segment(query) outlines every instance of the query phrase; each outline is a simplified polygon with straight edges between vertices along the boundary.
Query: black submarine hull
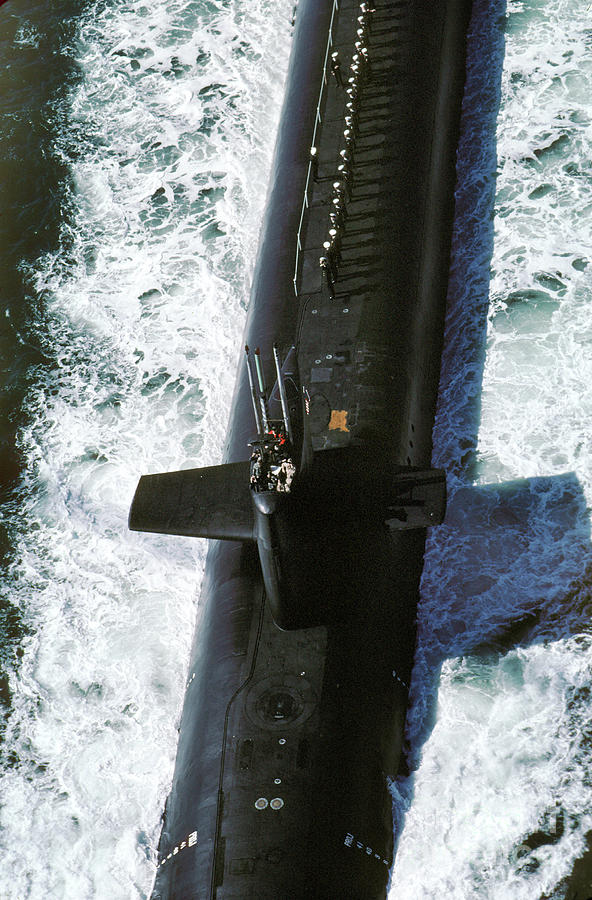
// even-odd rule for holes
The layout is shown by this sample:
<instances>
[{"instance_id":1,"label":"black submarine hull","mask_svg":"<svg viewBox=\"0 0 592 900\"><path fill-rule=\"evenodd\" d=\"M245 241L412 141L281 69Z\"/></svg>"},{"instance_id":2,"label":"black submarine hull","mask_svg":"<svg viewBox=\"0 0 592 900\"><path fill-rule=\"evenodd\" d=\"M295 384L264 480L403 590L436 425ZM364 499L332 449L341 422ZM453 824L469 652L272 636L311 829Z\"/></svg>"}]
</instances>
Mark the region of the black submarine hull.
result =
<instances>
[{"instance_id":1,"label":"black submarine hull","mask_svg":"<svg viewBox=\"0 0 592 900\"><path fill-rule=\"evenodd\" d=\"M405 467L430 468L432 429L438 386L454 200L455 161L464 75L464 52L470 0L376 2L367 41L372 69L360 102L353 189L342 247L343 262L331 297L318 271L330 192L342 138L344 93L328 66L327 47L340 51L344 73L356 38L360 5L342 0L300 0L268 198L245 333L251 347L297 346L301 378L309 389L313 448L322 470L322 504L308 520L310 537L292 572L302 594L298 620L285 631L275 623L265 592L255 543L216 540L209 549L182 718L173 784L163 817L153 900L318 898L385 899L393 856L392 802L386 779L399 769L415 638L416 609L426 529L391 530L383 516L367 516L351 499L360 475L349 454L369 455L389 490L389 473ZM247 459L253 423L247 374L239 372L224 461L237 464ZM318 147L318 177L311 182L310 149L313 133ZM321 124L314 133L319 89L325 79ZM304 191L309 197L303 228L300 224ZM296 244L300 246L294 283Z\"/></svg>"}]
</instances>

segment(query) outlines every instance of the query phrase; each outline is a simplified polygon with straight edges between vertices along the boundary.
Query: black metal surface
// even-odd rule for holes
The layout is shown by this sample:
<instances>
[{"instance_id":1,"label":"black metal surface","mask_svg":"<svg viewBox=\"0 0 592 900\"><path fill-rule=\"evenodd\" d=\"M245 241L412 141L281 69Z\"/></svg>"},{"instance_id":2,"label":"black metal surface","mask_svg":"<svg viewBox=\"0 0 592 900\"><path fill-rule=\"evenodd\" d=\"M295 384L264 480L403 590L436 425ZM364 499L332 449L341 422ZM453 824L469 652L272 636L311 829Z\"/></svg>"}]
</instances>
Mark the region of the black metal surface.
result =
<instances>
[{"instance_id":1,"label":"black metal surface","mask_svg":"<svg viewBox=\"0 0 592 900\"><path fill-rule=\"evenodd\" d=\"M128 525L131 530L230 540L254 540L254 521L252 505L248 490L249 480L249 462L244 462L144 476L140 479L131 507Z\"/></svg>"},{"instance_id":2,"label":"black metal surface","mask_svg":"<svg viewBox=\"0 0 592 900\"><path fill-rule=\"evenodd\" d=\"M310 554L295 553L292 574L298 613L308 627L282 632L274 622L264 595L257 549L251 544L213 543L208 555L200 621L192 654L173 784L163 822L153 900L288 900L292 898L384 900L393 848L391 800L385 779L398 770L415 641L415 616L425 537L423 528L392 534L381 517L351 492L356 477L342 460L352 451L370 454L385 483L385 508L392 504L393 475L406 465L429 469L433 418L437 394L453 204L455 152L464 72L464 44L471 0L377 0L369 46L373 69L362 96L353 186L334 296L322 282L318 261L327 229L328 203L342 139L345 96L331 75L323 102L318 174L302 236L297 298L292 284L297 232L332 5L331 0L300 0L286 93L245 338L251 346L261 348L268 381L272 381L274 341L283 352L296 342L301 381L310 388L312 442L326 468L319 503L293 523L286 517L281 527L305 530ZM226 459L235 463L248 457L254 417L246 371L241 371L235 392ZM355 38L359 4L342 0L333 36L346 70Z\"/></svg>"}]
</instances>

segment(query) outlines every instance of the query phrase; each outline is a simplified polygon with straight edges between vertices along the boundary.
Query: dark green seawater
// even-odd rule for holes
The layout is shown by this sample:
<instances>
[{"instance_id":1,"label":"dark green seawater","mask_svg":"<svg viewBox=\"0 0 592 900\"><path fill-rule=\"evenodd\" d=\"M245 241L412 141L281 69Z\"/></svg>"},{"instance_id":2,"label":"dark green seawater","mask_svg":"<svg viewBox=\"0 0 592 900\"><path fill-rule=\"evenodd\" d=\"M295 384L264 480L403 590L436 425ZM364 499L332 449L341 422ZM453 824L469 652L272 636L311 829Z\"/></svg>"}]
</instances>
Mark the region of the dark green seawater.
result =
<instances>
[{"instance_id":1,"label":"dark green seawater","mask_svg":"<svg viewBox=\"0 0 592 900\"><path fill-rule=\"evenodd\" d=\"M168 0L39 3L12 0L0 9L0 398L0 702L2 706L0 760L0 898L146 898L151 885L160 818L170 778L205 547L199 542L153 540L127 532L127 513L138 477L144 472L213 462L222 447L270 162L290 36L291 4L268 1Z\"/></svg>"},{"instance_id":2,"label":"dark green seawater","mask_svg":"<svg viewBox=\"0 0 592 900\"><path fill-rule=\"evenodd\" d=\"M81 74L73 53L78 17L89 5L83 2L21 2L15 0L0 11L0 103L0 498L2 513L0 524L0 564L7 568L15 555L15 537L19 530L19 498L27 462L18 442L19 431L28 416L23 403L29 386L40 370L54 366L50 347L41 345L45 313L43 295L35 289L33 274L38 258L66 247L63 226L71 210L70 196L72 187L68 162L58 150L57 139L68 126L69 98ZM7 673L21 653L20 642L27 630L26 617L4 592L0 604L0 699L7 715L11 707Z\"/></svg>"}]
</instances>

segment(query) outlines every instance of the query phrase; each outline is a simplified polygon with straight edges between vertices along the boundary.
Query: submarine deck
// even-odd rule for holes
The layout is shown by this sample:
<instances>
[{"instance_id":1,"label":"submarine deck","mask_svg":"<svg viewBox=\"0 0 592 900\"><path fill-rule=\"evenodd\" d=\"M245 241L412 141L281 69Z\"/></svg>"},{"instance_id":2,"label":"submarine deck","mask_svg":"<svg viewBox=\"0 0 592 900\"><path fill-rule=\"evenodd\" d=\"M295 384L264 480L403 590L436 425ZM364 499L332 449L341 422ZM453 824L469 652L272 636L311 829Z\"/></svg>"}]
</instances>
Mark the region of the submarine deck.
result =
<instances>
[{"instance_id":1,"label":"submarine deck","mask_svg":"<svg viewBox=\"0 0 592 900\"><path fill-rule=\"evenodd\" d=\"M154 899L299 900L309 895L321 899L384 900L393 853L392 810L386 780L400 765L408 689L415 646L415 616L425 531L347 536L339 532L340 511L347 505L347 484L327 515L335 517L326 556L335 555L310 603L322 604L340 565L351 571L351 582L324 625L285 632L276 627L267 607L253 547L215 542L208 557L202 619L192 654L173 788L165 814ZM378 447L384 464L430 466L433 417L437 395L453 204L455 151L464 68L464 43L470 0L448 0L436 7L428 0L376 0L371 30L366 37L371 71L360 89L347 216L341 227L341 257L332 287L320 269L344 127L346 92L326 67L315 140L319 157L317 181L309 164L302 183L308 202L299 228L300 205L291 221L275 286L257 291L266 276L266 234L247 325L247 343L269 349L275 340L286 350L296 339L301 382L309 387L313 447L321 452L359 444ZM359 2L343 0L334 9L328 47L337 50L346 77L357 37ZM252 426L248 388L244 376L237 389L229 458L242 459ZM313 15L314 3L301 2L298 15ZM281 202L272 200L270 218L280 219Z\"/></svg>"},{"instance_id":2,"label":"submarine deck","mask_svg":"<svg viewBox=\"0 0 592 900\"><path fill-rule=\"evenodd\" d=\"M446 229L438 230L443 216L429 205L439 201L450 209L453 182L434 196L431 179L439 154L448 152L449 136L437 134L428 73L439 50L439 35L421 19L433 18L433 11L408 0L377 4L367 41L370 54L369 71L360 91L346 220L341 228L338 264L332 291L324 278L318 261L326 253L322 243L329 239L329 216L344 137L347 93L334 76L328 77L319 107L317 170L311 167L305 192L306 204L299 234L295 284L299 302L298 355L302 381L309 387L314 450L347 446L352 441L376 441L395 464L429 466L431 458L431 425L439 375L444 306L423 295L429 288L424 279L448 267L448 243ZM341 2L330 46L339 48L342 72L349 74L356 36L358 3ZM413 399L429 396L432 409L413 416ZM424 274L420 268L429 242L433 271ZM434 134L429 154L424 150L424 133ZM420 365L407 359L411 349L422 356ZM419 342L409 336L419 328L422 332ZM424 38L419 59L417 34Z\"/></svg>"}]
</instances>

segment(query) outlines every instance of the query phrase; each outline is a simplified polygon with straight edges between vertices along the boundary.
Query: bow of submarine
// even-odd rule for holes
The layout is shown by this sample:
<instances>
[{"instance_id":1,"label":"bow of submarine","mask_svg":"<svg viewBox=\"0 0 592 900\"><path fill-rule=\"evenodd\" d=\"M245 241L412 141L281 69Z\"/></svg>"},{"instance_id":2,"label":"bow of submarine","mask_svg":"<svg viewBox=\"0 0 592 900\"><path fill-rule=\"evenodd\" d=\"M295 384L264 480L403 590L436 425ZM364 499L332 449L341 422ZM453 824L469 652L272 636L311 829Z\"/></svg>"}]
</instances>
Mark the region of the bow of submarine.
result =
<instances>
[{"instance_id":1,"label":"bow of submarine","mask_svg":"<svg viewBox=\"0 0 592 900\"><path fill-rule=\"evenodd\" d=\"M321 283L319 265L332 167L340 148L342 97L328 73L318 151L320 179L313 186L302 242L297 297L293 283L295 249L329 29L343 59L355 40L359 3L300 0L245 335L249 345L261 347L269 376L272 344L297 347L300 377L310 393L310 430L322 474L318 499L295 508L290 577L297 586L298 614L287 630L276 623L266 594L247 505L237 486L227 489L236 520L227 533L218 522L209 551L181 724L173 784L164 814L152 900L271 900L309 897L384 900L393 856L392 806L386 778L398 770L415 642L416 609L426 528L392 529L382 515L371 515L355 496L364 480L347 455L360 452L384 478L385 493L392 489L392 472L430 469L432 427L437 396L453 210L456 150L464 74L464 49L470 0L377 0L369 43L373 69L360 110L360 135L349 221L343 244L344 265L332 300ZM174 479L153 508L137 513L131 527L191 534L183 522L195 519L194 503ZM239 370L224 460L244 474L254 427L247 372Z\"/></svg>"}]
</instances>

